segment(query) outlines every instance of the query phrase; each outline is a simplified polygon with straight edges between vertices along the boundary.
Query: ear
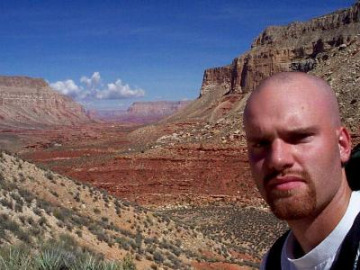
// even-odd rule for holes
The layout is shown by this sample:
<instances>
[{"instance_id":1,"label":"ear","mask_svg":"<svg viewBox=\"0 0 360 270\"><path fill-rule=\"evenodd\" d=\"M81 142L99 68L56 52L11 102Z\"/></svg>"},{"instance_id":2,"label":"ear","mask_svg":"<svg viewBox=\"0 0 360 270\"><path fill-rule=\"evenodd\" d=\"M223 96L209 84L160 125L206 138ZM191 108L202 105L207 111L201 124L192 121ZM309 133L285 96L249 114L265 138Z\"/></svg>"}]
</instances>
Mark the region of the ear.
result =
<instances>
[{"instance_id":1,"label":"ear","mask_svg":"<svg viewBox=\"0 0 360 270\"><path fill-rule=\"evenodd\" d=\"M349 134L349 133L345 127L340 127L338 131L338 144L340 153L340 157L342 164L346 163L349 159L351 152L351 138Z\"/></svg>"}]
</instances>

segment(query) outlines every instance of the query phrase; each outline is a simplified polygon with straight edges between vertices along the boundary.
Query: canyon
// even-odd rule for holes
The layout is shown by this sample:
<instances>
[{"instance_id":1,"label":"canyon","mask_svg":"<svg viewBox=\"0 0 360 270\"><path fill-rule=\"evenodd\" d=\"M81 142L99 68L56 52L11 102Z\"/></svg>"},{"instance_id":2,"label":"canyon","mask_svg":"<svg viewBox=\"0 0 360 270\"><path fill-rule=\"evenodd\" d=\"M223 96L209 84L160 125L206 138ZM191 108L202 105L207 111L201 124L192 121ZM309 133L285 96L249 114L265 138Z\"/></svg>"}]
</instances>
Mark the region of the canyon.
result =
<instances>
[{"instance_id":1,"label":"canyon","mask_svg":"<svg viewBox=\"0 0 360 270\"><path fill-rule=\"evenodd\" d=\"M92 122L80 106L59 95L48 93L48 87L42 79L0 79L1 95L0 111L3 116L0 135L0 147L17 153L20 157L64 175L106 190L112 194L149 208L168 213L182 221L196 217L204 231L211 232L212 236L223 236L224 232L217 228L233 228L246 222L246 228L230 233L226 239L232 244L242 237L248 239L243 242L253 250L251 262L257 262L272 239L265 240L259 236L264 231L262 227L255 233L249 230L271 223L268 218L263 223L262 217L256 216L268 212L251 179L242 124L242 114L247 97L263 78L280 71L303 71L322 77L332 86L338 98L343 122L349 128L354 144L360 143L360 95L358 87L360 76L360 2L358 1L351 7L301 23L293 23L286 26L270 26L256 38L248 52L235 58L230 65L205 70L199 97L182 108L180 103L159 105L155 110L153 104L134 104L130 112L136 115L158 114L164 116L162 108L176 108L173 114L147 125L135 118L119 123L119 115L108 115L112 122ZM25 81L30 94L17 99L16 91L25 93ZM222 213L216 212L217 220L210 220L215 211L212 207L227 210ZM30 128L29 123L40 124L38 129ZM227 207L240 211L231 215ZM248 233L246 237L239 235L239 231ZM272 229L282 227L275 222ZM6 111L12 112L6 117ZM50 103L53 110L49 112ZM235 216L244 218L239 220Z\"/></svg>"},{"instance_id":2,"label":"canyon","mask_svg":"<svg viewBox=\"0 0 360 270\"><path fill-rule=\"evenodd\" d=\"M297 22L286 26L268 28L256 38L248 52L236 58L230 66L209 69L204 72L203 82L198 99L191 102L169 102L135 103L127 113L134 115L162 115L177 111L173 114L155 123L139 126L139 122L124 124L117 122L84 124L70 130L63 128L49 128L45 131L17 130L14 138L9 130L2 131L0 143L9 149L12 141L20 155L47 166L64 174L109 190L115 194L146 205L193 204L219 202L236 202L240 205L262 204L252 183L247 163L246 146L242 129L242 112L248 95L261 79L275 72L292 70L308 72L322 77L329 82L337 94L344 123L349 127L354 143L359 142L359 131L360 115L358 83L360 76L359 1L351 7L302 23ZM31 91L48 91L46 82L36 79L28 79ZM25 85L17 78L12 81L2 82L3 88L11 86L19 89ZM80 114L82 108L74 106L80 115L79 119L88 121L86 115ZM57 105L58 111L54 110L59 115L65 105ZM49 117L43 117L48 121Z\"/></svg>"}]
</instances>

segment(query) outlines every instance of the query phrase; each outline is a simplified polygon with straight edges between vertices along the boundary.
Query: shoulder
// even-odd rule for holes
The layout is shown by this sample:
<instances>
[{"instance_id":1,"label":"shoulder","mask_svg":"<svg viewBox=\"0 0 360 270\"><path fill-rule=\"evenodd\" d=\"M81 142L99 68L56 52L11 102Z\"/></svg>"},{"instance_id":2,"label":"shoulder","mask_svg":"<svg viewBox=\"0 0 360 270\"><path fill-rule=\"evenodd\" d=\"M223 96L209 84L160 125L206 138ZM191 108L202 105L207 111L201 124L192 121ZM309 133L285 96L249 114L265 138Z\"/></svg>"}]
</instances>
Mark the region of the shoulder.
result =
<instances>
[{"instance_id":1,"label":"shoulder","mask_svg":"<svg viewBox=\"0 0 360 270\"><path fill-rule=\"evenodd\" d=\"M282 249L290 231L287 231L287 232L277 239L276 241L264 257L261 264L261 268L259 269L281 269L281 259Z\"/></svg>"},{"instance_id":2,"label":"shoulder","mask_svg":"<svg viewBox=\"0 0 360 270\"><path fill-rule=\"evenodd\" d=\"M266 270L266 264L269 252L268 252L263 256L260 266L260 270Z\"/></svg>"}]
</instances>

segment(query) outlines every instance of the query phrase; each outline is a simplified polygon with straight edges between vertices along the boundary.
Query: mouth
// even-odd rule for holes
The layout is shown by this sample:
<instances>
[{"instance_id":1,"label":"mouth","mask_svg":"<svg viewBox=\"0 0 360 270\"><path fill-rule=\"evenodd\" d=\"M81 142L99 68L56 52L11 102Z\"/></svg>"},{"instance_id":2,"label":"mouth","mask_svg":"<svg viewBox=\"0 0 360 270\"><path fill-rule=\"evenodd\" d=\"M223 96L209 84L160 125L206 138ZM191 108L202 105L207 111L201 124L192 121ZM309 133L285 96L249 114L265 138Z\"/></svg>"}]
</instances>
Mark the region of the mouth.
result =
<instances>
[{"instance_id":1,"label":"mouth","mask_svg":"<svg viewBox=\"0 0 360 270\"><path fill-rule=\"evenodd\" d=\"M268 183L267 182L268 187L272 190L276 190L285 191L294 189L298 188L303 185L304 185L306 181L302 178L298 176L292 176L288 175L288 176L275 177L275 178L270 179Z\"/></svg>"}]
</instances>

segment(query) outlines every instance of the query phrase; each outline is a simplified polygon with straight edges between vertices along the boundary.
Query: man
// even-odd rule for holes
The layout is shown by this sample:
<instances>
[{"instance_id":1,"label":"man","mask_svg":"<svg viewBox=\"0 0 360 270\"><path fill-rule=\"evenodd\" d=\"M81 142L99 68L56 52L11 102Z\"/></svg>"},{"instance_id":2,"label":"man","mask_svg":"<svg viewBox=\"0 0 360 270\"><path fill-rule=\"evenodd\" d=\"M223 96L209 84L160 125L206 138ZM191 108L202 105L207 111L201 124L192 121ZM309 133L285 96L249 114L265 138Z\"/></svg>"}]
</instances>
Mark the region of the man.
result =
<instances>
[{"instance_id":1,"label":"man","mask_svg":"<svg viewBox=\"0 0 360 270\"><path fill-rule=\"evenodd\" d=\"M360 193L352 192L347 181L344 166L349 158L351 150L351 140L348 132L341 124L336 97L328 84L320 78L299 72L286 72L276 74L262 82L252 93L248 100L244 113L244 125L247 139L249 160L254 180L262 196L269 205L272 211L278 218L287 221L291 231L278 240L262 261L262 269L339 269L357 269L357 255L360 238L360 216L358 221L359 226L353 225L360 210ZM356 234L359 238L353 239Z\"/></svg>"}]
</instances>

